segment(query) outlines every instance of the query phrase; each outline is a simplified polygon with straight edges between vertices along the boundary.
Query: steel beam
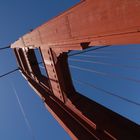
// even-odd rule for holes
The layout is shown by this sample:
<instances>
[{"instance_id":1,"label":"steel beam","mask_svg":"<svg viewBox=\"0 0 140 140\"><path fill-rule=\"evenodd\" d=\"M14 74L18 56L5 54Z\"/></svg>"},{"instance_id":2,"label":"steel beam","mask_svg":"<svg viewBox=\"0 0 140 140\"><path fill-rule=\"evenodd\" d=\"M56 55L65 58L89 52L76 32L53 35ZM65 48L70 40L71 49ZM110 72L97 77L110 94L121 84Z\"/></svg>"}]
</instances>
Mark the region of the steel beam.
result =
<instances>
[{"instance_id":1,"label":"steel beam","mask_svg":"<svg viewBox=\"0 0 140 140\"><path fill-rule=\"evenodd\" d=\"M140 10L140 1L138 0L85 0L83 1L67 11L49 21L30 32L26 34L17 41L10 46L14 48L17 47L27 47L31 46L33 47L37 47L41 46L41 48L54 48L60 51L69 50L80 49L80 43L91 43L91 45L103 45L126 44L131 44L140 43L140 20L139 16Z\"/></svg>"},{"instance_id":2,"label":"steel beam","mask_svg":"<svg viewBox=\"0 0 140 140\"><path fill-rule=\"evenodd\" d=\"M72 83L71 76L69 70L67 59L68 58L67 53L70 50L80 50L94 45L99 46L105 45L128 44L136 44L140 43L140 0L84 0L78 4L65 12L49 21L32 31L26 34L11 45L14 50L22 73L31 86L44 101L45 105L51 113L64 129L68 132L72 139L89 140L99 139L104 140L132 140L132 139L136 140L140 139L140 126L104 107L94 102L82 95L76 92ZM39 71L38 65L34 67L32 61L36 61L36 59L33 50L35 48L39 48L41 52L46 71L48 73L48 77L43 77Z\"/></svg>"}]
</instances>

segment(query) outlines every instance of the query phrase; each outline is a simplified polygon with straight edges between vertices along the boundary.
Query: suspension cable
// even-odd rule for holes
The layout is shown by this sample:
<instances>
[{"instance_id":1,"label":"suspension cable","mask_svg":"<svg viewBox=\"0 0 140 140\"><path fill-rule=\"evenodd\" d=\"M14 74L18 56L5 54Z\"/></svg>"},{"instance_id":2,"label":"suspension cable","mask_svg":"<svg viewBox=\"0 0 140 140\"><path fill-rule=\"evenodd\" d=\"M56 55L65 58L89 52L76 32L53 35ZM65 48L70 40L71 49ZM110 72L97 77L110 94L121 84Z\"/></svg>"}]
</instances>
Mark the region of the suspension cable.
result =
<instances>
[{"instance_id":1,"label":"suspension cable","mask_svg":"<svg viewBox=\"0 0 140 140\"><path fill-rule=\"evenodd\" d=\"M81 67L70 65L71 68L83 71L94 73L98 75L105 76L109 77L107 76L111 77L121 79L132 81L138 83L140 83L140 80L131 78L129 77L122 76L117 74L107 73L99 71L98 71L94 69L83 68Z\"/></svg>"},{"instance_id":2,"label":"suspension cable","mask_svg":"<svg viewBox=\"0 0 140 140\"><path fill-rule=\"evenodd\" d=\"M19 68L17 68L13 70L6 73L2 75L0 75L0 79L1 78L6 76L19 70Z\"/></svg>"},{"instance_id":3,"label":"suspension cable","mask_svg":"<svg viewBox=\"0 0 140 140\"><path fill-rule=\"evenodd\" d=\"M88 54L110 54L111 55L118 54L116 55L121 54L140 54L140 52L136 52L128 51L117 51L119 50L115 51L117 50L113 51L107 51L109 50L105 51L92 51Z\"/></svg>"},{"instance_id":4,"label":"suspension cable","mask_svg":"<svg viewBox=\"0 0 140 140\"><path fill-rule=\"evenodd\" d=\"M110 47L108 46L99 46L101 47L94 48L94 47L91 49L87 49L83 51L71 54L68 55L69 57L81 54L87 52L89 52L95 50L101 49L106 47Z\"/></svg>"},{"instance_id":5,"label":"suspension cable","mask_svg":"<svg viewBox=\"0 0 140 140\"><path fill-rule=\"evenodd\" d=\"M118 60L123 59L118 57L114 56L116 57L112 56L104 55L105 56L99 55L89 55L86 54L82 55L75 55L78 56L92 58L103 58L116 59L120 59ZM124 59L129 60L140 60L140 57L138 57L132 58L134 57L130 58L124 57Z\"/></svg>"},{"instance_id":6,"label":"suspension cable","mask_svg":"<svg viewBox=\"0 0 140 140\"><path fill-rule=\"evenodd\" d=\"M90 72L95 73L99 75L113 77L113 78L117 78L131 81L138 83L140 83L140 80L128 77L123 76L116 74L112 74L99 71L91 69L84 68L72 65L69 65L71 69L72 68L77 69L78 70ZM41 68L45 69L44 65L43 67L42 65Z\"/></svg>"},{"instance_id":7,"label":"suspension cable","mask_svg":"<svg viewBox=\"0 0 140 140\"><path fill-rule=\"evenodd\" d=\"M74 79L72 80L82 85L85 85L92 88L96 89L105 93L106 94L113 96L122 100L128 102L132 104L134 104L138 106L140 106L140 103L133 101L121 96L117 95L112 92L106 90L97 86L92 83L93 84L83 81Z\"/></svg>"},{"instance_id":8,"label":"suspension cable","mask_svg":"<svg viewBox=\"0 0 140 140\"><path fill-rule=\"evenodd\" d=\"M27 117L22 104L16 90L15 86L11 83L12 88L14 92L16 98L21 112L23 116L25 122L31 135L32 139L33 140L35 140L35 136L34 135L33 130L29 121Z\"/></svg>"},{"instance_id":9,"label":"suspension cable","mask_svg":"<svg viewBox=\"0 0 140 140\"><path fill-rule=\"evenodd\" d=\"M88 63L96 64L105 65L111 66L120 67L129 68L140 69L140 67L127 65L123 64L121 64L109 63L98 61L93 61L87 60L75 59L71 58L68 60L75 62L81 62L85 63L83 62Z\"/></svg>"},{"instance_id":10,"label":"suspension cable","mask_svg":"<svg viewBox=\"0 0 140 140\"><path fill-rule=\"evenodd\" d=\"M140 106L140 103L133 101L121 96L117 95L114 93L109 91L97 86L96 85L92 83L91 85L91 83L79 80L74 79L72 80L80 84L89 86L90 87L96 89L105 93L109 95L113 96L129 103L134 104L138 106ZM115 76L117 78L117 76L120 76L118 78L124 78L122 79L129 80L136 82L140 82L140 80L138 80L126 77L122 76L124 77L117 75L115 75L101 72L97 71L95 71L88 69L83 68L71 65L69 66L72 68L74 68L85 71L94 72L98 74L102 74L101 75L114 77ZM44 68L42 65L41 68ZM71 60L73 60L72 58Z\"/></svg>"},{"instance_id":11,"label":"suspension cable","mask_svg":"<svg viewBox=\"0 0 140 140\"><path fill-rule=\"evenodd\" d=\"M77 56L82 56L82 57L96 58L97 57L98 58L99 57L99 58L113 58L111 56L105 55L103 57L102 55L89 55L89 54L84 54L84 55L82 54L82 55L81 54L78 54ZM113 57L114 58L114 57Z\"/></svg>"},{"instance_id":12,"label":"suspension cable","mask_svg":"<svg viewBox=\"0 0 140 140\"><path fill-rule=\"evenodd\" d=\"M9 47L11 46L8 46L0 48L0 50L3 50L11 48Z\"/></svg>"}]
</instances>

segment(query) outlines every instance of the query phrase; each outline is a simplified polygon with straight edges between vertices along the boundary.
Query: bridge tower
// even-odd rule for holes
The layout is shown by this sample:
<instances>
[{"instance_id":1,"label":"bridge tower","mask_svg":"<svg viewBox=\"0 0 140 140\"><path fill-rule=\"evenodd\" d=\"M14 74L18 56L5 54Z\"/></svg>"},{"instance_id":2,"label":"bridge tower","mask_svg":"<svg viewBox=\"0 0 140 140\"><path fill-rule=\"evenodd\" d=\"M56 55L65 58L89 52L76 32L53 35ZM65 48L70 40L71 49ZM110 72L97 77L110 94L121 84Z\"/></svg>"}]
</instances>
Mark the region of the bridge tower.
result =
<instances>
[{"instance_id":1,"label":"bridge tower","mask_svg":"<svg viewBox=\"0 0 140 140\"><path fill-rule=\"evenodd\" d=\"M21 73L31 86L44 102L45 106L53 116L71 137L72 139L76 140L136 140L140 139L140 126L125 118L82 95L76 91L73 85L68 64L68 52L74 50L82 50L94 46L103 46L123 44L140 44L140 1L136 0L84 0L65 12L28 33L23 36L11 45L15 53ZM41 73L35 52L36 49L39 49L47 75L45 76Z\"/></svg>"}]
</instances>

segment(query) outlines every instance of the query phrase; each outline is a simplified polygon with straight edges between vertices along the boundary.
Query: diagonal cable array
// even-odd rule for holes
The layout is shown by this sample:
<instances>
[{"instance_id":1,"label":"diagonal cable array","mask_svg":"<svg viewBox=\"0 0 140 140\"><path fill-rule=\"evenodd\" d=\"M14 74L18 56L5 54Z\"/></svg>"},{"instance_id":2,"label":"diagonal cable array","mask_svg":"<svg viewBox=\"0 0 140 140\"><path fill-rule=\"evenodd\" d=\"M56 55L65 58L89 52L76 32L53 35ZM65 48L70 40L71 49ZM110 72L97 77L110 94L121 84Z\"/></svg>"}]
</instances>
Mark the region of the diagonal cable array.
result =
<instances>
[{"instance_id":1,"label":"diagonal cable array","mask_svg":"<svg viewBox=\"0 0 140 140\"><path fill-rule=\"evenodd\" d=\"M140 106L140 103L133 101L121 96L117 95L117 92L116 94L107 90L106 90L103 88L99 87L92 83L92 84L88 82L83 81L81 80L73 79L73 82L74 80L77 84L78 83L82 85L85 85L94 89L96 89L103 92L104 93L108 95L110 95L119 99L127 102L135 105ZM40 68L44 68L46 67L42 67ZM72 67L71 65L70 67Z\"/></svg>"},{"instance_id":2,"label":"diagonal cable array","mask_svg":"<svg viewBox=\"0 0 140 140\"><path fill-rule=\"evenodd\" d=\"M88 49L78 52L70 54L68 54L69 57L79 55L83 53L84 53L97 50L108 47L110 46L101 46L99 47L94 47L90 49Z\"/></svg>"},{"instance_id":3,"label":"diagonal cable array","mask_svg":"<svg viewBox=\"0 0 140 140\"><path fill-rule=\"evenodd\" d=\"M69 60L73 62L79 62L86 63L97 64L110 66L117 67L127 68L131 68L140 70L140 67L138 66L134 66L123 64L110 63L98 61L85 60L81 59L74 59L70 58Z\"/></svg>"},{"instance_id":4,"label":"diagonal cable array","mask_svg":"<svg viewBox=\"0 0 140 140\"><path fill-rule=\"evenodd\" d=\"M132 81L138 83L140 83L140 80L139 79L135 79L130 77L123 76L116 74L112 73L108 73L100 71L93 69L83 68L78 66L70 65L69 64L70 68L71 68L83 71L88 72L94 73L98 75L109 77L120 79Z\"/></svg>"},{"instance_id":5,"label":"diagonal cable array","mask_svg":"<svg viewBox=\"0 0 140 140\"><path fill-rule=\"evenodd\" d=\"M137 52L133 51L135 52L131 51L114 51L116 52L112 51L92 51L88 54L106 54L110 55L119 54L117 55L122 54L140 54L140 52ZM139 50L140 50L140 49L139 48Z\"/></svg>"},{"instance_id":6,"label":"diagonal cable array","mask_svg":"<svg viewBox=\"0 0 140 140\"><path fill-rule=\"evenodd\" d=\"M97 86L96 85L92 83L91 85L91 83L79 80L74 79L72 80L82 85L85 85L94 89L96 89L103 92L104 93L112 96L120 99L129 103L134 104L138 106L140 106L140 103L133 101L118 95L114 93L109 91Z\"/></svg>"},{"instance_id":7,"label":"diagonal cable array","mask_svg":"<svg viewBox=\"0 0 140 140\"><path fill-rule=\"evenodd\" d=\"M82 55L80 54L75 55L78 56L88 58L100 58L105 59L103 58L112 59L120 60L120 58L115 56L103 55L92 55L86 54ZM140 60L140 57L135 57L127 58L129 57L124 57L124 59L129 60Z\"/></svg>"},{"instance_id":8,"label":"diagonal cable array","mask_svg":"<svg viewBox=\"0 0 140 140\"><path fill-rule=\"evenodd\" d=\"M78 72L76 73L84 72L80 75L84 75L85 71L87 73L89 73L97 75L101 77L105 77L110 78L124 80L129 81L140 84L140 79L139 79L132 77L118 74L117 71L113 72L107 72L103 70L105 69L99 70L98 70L96 66L98 65L103 66L109 66L109 68L115 67L116 68L126 68L120 70L126 70L124 71L131 70L140 70L140 65L133 65L133 62L135 61L131 61L132 64L127 64L124 62L131 62L128 60L140 60L139 56L138 59L135 54L140 54L140 52L136 51L137 52L131 51L130 50L130 48L128 49L129 51L125 50L121 51L122 50L117 50L113 51L112 46L111 51L109 49L105 50L106 49L102 50L95 49L94 51L94 48L86 51L86 50L82 52L76 53L73 55L69 55L72 56L81 56L79 57L72 57L68 58L69 62L69 66L70 70L75 70ZM121 95L118 95L118 93L112 92L96 85L95 81L91 82L93 83L87 81L87 79L82 81L78 78L74 79L74 75L72 75L72 80L76 83L80 84L80 85L89 87L100 91L105 94L115 97L123 101L133 104L137 106L140 106L140 103L131 100L126 97L122 97ZM94 67L90 68L85 65L87 65L87 63L89 67L90 63ZM103 61L107 59L105 58L110 58L108 59L112 61ZM99 58L99 60L95 60L95 58ZM134 54L134 56L133 56L129 54ZM119 63L117 63L117 60L119 60ZM134 49L132 49L131 47L132 50L136 50ZM120 60L123 59L123 61ZM123 63L123 64L121 63L122 61ZM95 66L93 65L96 64ZM140 48L139 49L140 51Z\"/></svg>"},{"instance_id":9,"label":"diagonal cable array","mask_svg":"<svg viewBox=\"0 0 140 140\"><path fill-rule=\"evenodd\" d=\"M92 83L92 84L88 82L83 81L75 79L72 80L75 81L77 83L82 84L80 85L85 85L94 89L96 89L108 95L110 95L119 99L127 102L133 104L137 106L140 106L140 103L130 100L127 98L117 95L117 93L114 93L104 89L104 88L99 87ZM44 68L43 66L42 68Z\"/></svg>"}]
</instances>

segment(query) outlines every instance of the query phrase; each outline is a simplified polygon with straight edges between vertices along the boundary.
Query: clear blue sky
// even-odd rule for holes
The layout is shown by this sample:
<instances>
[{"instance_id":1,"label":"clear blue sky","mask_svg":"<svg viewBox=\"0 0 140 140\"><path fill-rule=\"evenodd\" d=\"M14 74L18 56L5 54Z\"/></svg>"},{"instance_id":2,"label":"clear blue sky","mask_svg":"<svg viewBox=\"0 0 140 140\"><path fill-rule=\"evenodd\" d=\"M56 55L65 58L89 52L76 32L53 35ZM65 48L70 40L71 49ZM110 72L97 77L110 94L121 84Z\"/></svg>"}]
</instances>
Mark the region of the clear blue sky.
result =
<instances>
[{"instance_id":1,"label":"clear blue sky","mask_svg":"<svg viewBox=\"0 0 140 140\"><path fill-rule=\"evenodd\" d=\"M15 86L22 103L28 119L32 127L34 135L36 140L68 140L70 139L66 132L61 128L58 124L48 112L40 99L34 92L23 78L20 73L16 72L16 73L9 76L0 80L0 140L32 140L31 134L29 132L27 125L26 125L15 96L9 83L10 80ZM75 4L81 0L21 0L0 0L0 47L8 45L30 30L40 25L46 21L57 15ZM0 74L2 74L13 69L17 67L14 55L11 50L5 50L0 53Z\"/></svg>"},{"instance_id":2,"label":"clear blue sky","mask_svg":"<svg viewBox=\"0 0 140 140\"><path fill-rule=\"evenodd\" d=\"M34 136L36 140L69 140L70 138L67 134L58 124L49 113L44 106L40 99L30 87L20 73L16 71L16 73L10 75L6 78L0 79L0 140L32 140L31 135L25 122L10 83L11 82L13 83L17 91L19 97L23 106L27 117L32 127ZM80 1L80 0L24 0L0 0L0 47L8 45L30 30L40 25ZM116 79L108 77L100 76L95 74L91 74L89 78L89 73L82 72L77 72L77 70L71 68L72 76L78 79L85 79L96 84L96 85L106 89L118 95L140 103L140 97L139 93L140 89L139 83L134 82L120 79ZM104 94L96 90L86 87L80 85L75 83L77 90L96 101L102 104L115 111L139 124L140 124L140 107L129 103L120 101L120 100L110 96ZM140 67L139 63L140 59L136 60L128 60L131 58L138 58L140 53L139 45L128 45L130 46L116 47L115 48L111 47L102 49L102 51L110 52L112 53L100 53L94 54L91 52L87 53L93 56L105 56L103 60L101 57L91 58L85 58L81 56L75 56L72 58L78 59L82 59L96 61L101 61L107 63L116 63L124 65L125 64ZM122 76L131 77L139 80L140 78L139 70L137 69L119 68L100 65L96 64L92 65L86 65L81 63L75 62L70 61L70 64L88 68L97 69L98 71L102 71L112 73L116 73ZM14 55L11 50L5 50L0 52L0 74L7 72L17 67ZM132 48L134 48L132 54L128 54L132 51ZM113 59L107 58L109 57L116 57ZM122 51L119 55L115 52L119 52Z\"/></svg>"}]
</instances>

